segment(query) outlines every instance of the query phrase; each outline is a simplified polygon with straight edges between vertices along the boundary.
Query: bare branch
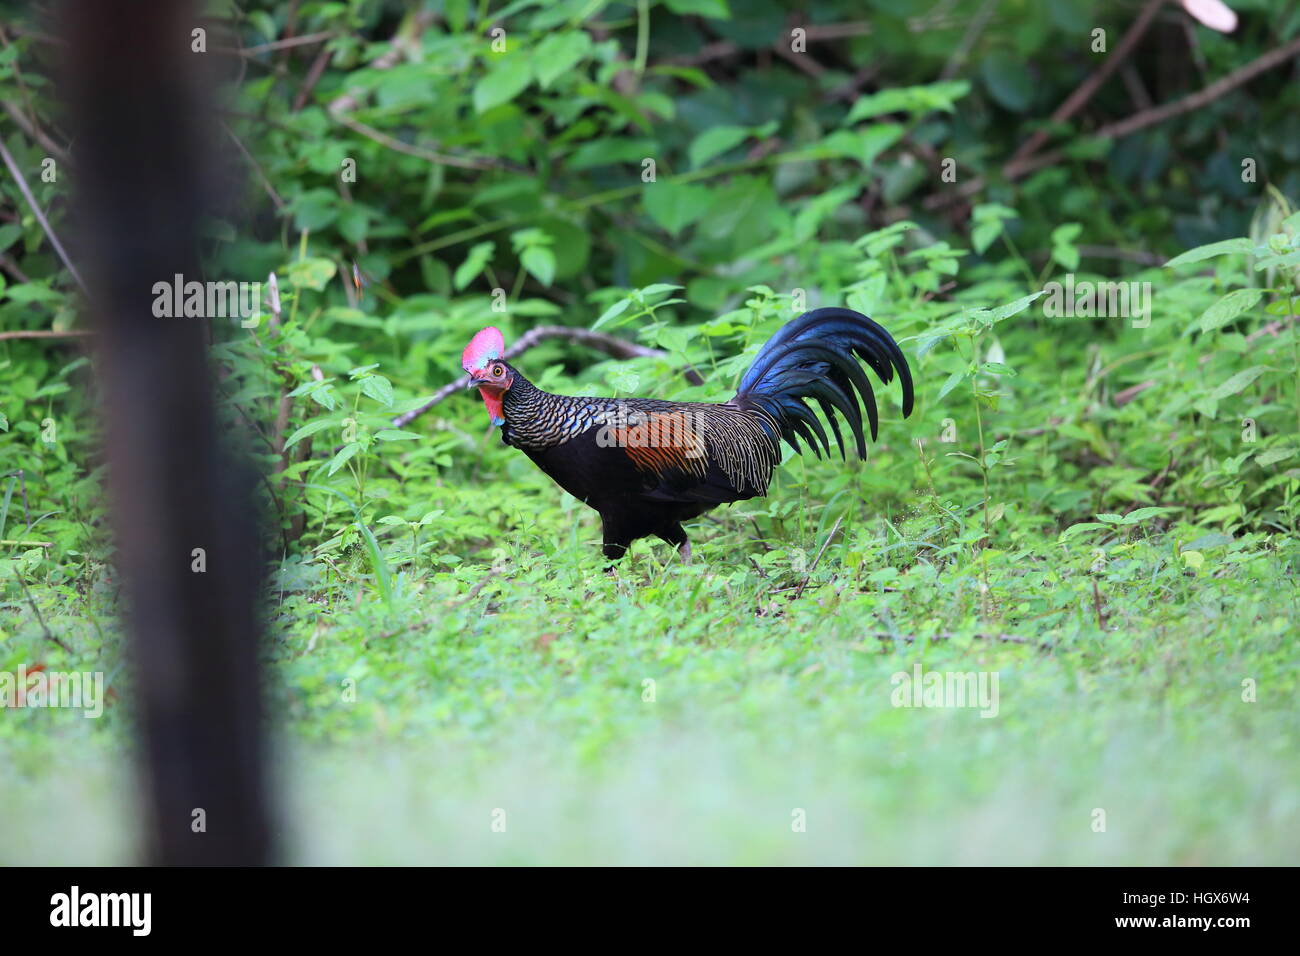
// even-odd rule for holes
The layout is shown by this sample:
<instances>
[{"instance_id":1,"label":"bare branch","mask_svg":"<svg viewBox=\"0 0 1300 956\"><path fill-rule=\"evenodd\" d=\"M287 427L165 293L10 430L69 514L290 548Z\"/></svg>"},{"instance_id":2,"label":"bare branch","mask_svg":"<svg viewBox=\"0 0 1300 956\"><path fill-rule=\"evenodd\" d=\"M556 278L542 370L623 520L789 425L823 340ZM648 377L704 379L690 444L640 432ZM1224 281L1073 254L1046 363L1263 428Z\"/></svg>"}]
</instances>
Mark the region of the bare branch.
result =
<instances>
[{"instance_id":1,"label":"bare branch","mask_svg":"<svg viewBox=\"0 0 1300 956\"><path fill-rule=\"evenodd\" d=\"M538 326L528 331L506 350L503 358L510 360L527 351L546 339L559 338L585 345L603 352L617 359L628 359L640 357L668 359L668 353L606 334L586 329L560 326ZM393 419L393 426L400 428L451 396L467 388L470 384L469 375L463 375L441 388L422 406L404 413ZM694 369L686 369L683 374L691 384L703 384L703 379Z\"/></svg>"},{"instance_id":2,"label":"bare branch","mask_svg":"<svg viewBox=\"0 0 1300 956\"><path fill-rule=\"evenodd\" d=\"M0 138L0 154L37 220L42 227L56 252L70 273L84 292L86 288L82 279L34 197L19 167L2 140Z\"/></svg>"},{"instance_id":3,"label":"bare branch","mask_svg":"<svg viewBox=\"0 0 1300 956\"><path fill-rule=\"evenodd\" d=\"M83 337L93 335L90 330L67 330L63 331L43 330L23 330L19 331L0 332L0 340L19 339L53 339Z\"/></svg>"},{"instance_id":4,"label":"bare branch","mask_svg":"<svg viewBox=\"0 0 1300 956\"><path fill-rule=\"evenodd\" d=\"M1275 49L1202 89L1181 99L1146 110L1102 127L1092 134L1097 139L1118 139L1175 117L1198 109L1223 96L1268 70L1276 67L1300 54L1300 36L1284 46ZM1014 180L1038 169L1058 163L1065 159L1064 151L1030 155L1021 160L1012 160L1002 167L1002 175L1008 180ZM975 177L956 190L929 196L923 203L924 207L931 210L945 207L981 192L987 183L984 177Z\"/></svg>"},{"instance_id":5,"label":"bare branch","mask_svg":"<svg viewBox=\"0 0 1300 956\"><path fill-rule=\"evenodd\" d=\"M1090 99L1119 66L1124 63L1138 41L1145 33L1165 0L1149 0L1112 53L1106 56L1099 68L1087 77L1084 81L1057 109L1051 116L1052 123L1063 123L1076 114ZM1017 164L1033 153L1045 143L1050 135L1049 130L1039 130L1021 145L1013 155L1008 165Z\"/></svg>"}]
</instances>

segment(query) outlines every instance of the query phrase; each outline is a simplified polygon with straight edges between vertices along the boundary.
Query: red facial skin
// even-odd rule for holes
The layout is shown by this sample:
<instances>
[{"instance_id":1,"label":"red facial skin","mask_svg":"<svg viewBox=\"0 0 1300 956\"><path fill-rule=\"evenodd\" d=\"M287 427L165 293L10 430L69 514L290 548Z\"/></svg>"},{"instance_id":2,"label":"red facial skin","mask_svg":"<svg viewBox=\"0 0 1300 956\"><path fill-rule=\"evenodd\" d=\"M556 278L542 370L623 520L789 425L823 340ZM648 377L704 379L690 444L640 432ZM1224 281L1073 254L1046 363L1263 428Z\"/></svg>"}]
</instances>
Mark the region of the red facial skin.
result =
<instances>
[{"instance_id":1,"label":"red facial skin","mask_svg":"<svg viewBox=\"0 0 1300 956\"><path fill-rule=\"evenodd\" d=\"M469 370L472 385L477 385L489 414L492 424L499 426L504 423L502 396L513 382L513 376L500 361L489 361L485 367Z\"/></svg>"}]
</instances>

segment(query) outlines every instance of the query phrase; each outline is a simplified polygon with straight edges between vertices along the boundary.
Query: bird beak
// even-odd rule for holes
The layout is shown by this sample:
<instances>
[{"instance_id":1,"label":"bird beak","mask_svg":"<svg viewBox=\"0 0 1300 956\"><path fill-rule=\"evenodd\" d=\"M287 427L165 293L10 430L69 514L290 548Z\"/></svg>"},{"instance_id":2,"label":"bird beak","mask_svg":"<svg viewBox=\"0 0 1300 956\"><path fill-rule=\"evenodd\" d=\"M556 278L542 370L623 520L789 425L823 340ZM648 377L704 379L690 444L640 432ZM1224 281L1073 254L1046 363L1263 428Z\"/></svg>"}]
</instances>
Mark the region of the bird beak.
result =
<instances>
[{"instance_id":1,"label":"bird beak","mask_svg":"<svg viewBox=\"0 0 1300 956\"><path fill-rule=\"evenodd\" d=\"M478 387L485 379L471 371L469 371L469 382L466 389L472 389Z\"/></svg>"}]
</instances>

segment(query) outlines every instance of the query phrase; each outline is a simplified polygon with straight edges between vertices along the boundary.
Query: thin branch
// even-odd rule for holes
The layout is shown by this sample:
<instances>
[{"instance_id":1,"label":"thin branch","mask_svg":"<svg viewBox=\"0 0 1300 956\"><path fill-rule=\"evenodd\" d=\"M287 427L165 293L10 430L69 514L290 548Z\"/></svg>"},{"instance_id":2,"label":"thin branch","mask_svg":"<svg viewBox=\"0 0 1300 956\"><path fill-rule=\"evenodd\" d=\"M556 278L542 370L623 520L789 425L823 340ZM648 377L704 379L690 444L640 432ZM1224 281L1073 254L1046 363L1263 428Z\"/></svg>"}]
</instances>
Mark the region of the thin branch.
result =
<instances>
[{"instance_id":1,"label":"thin branch","mask_svg":"<svg viewBox=\"0 0 1300 956\"><path fill-rule=\"evenodd\" d=\"M411 145L363 123L345 114L331 112L333 119L350 129L393 150L437 164L475 170L508 168L517 171L525 171L521 166L493 157L477 156L463 157L450 154L436 152Z\"/></svg>"},{"instance_id":2,"label":"thin branch","mask_svg":"<svg viewBox=\"0 0 1300 956\"><path fill-rule=\"evenodd\" d=\"M1098 137L1119 138L1185 113L1198 109L1223 96L1261 74L1300 54L1300 36L1284 46L1271 51L1195 93L1176 101L1138 113L1123 120L1103 127L1094 134Z\"/></svg>"},{"instance_id":3,"label":"thin branch","mask_svg":"<svg viewBox=\"0 0 1300 956\"><path fill-rule=\"evenodd\" d=\"M86 286L44 214L37 203L19 167L2 140L0 138L0 154L37 220L42 227L56 252L79 286L86 292Z\"/></svg>"},{"instance_id":4,"label":"thin branch","mask_svg":"<svg viewBox=\"0 0 1300 956\"><path fill-rule=\"evenodd\" d=\"M66 652L71 653L67 645L50 631L39 609L35 603L24 579L20 575L15 575L26 596L27 601L38 621L46 639L52 642Z\"/></svg>"},{"instance_id":5,"label":"thin branch","mask_svg":"<svg viewBox=\"0 0 1300 956\"><path fill-rule=\"evenodd\" d=\"M668 353L606 334L585 329L559 326L537 326L521 336L502 356L509 361L547 339L559 338L585 345L603 352L617 359L642 357L668 359ZM393 418L393 426L400 428L451 396L469 387L469 375L462 375L436 392L427 403ZM691 384L698 385L703 383L702 377L692 369L687 369L682 373Z\"/></svg>"},{"instance_id":6,"label":"thin branch","mask_svg":"<svg viewBox=\"0 0 1300 956\"><path fill-rule=\"evenodd\" d=\"M15 103L6 99L3 104L4 109L15 123L25 134L62 163L70 164L69 156L66 150L53 141L48 135L25 116Z\"/></svg>"},{"instance_id":7,"label":"thin branch","mask_svg":"<svg viewBox=\"0 0 1300 956\"><path fill-rule=\"evenodd\" d=\"M225 130L252 168L269 196L278 210L283 210L286 204L276 191L273 185L258 162L241 140L223 120L221 126Z\"/></svg>"},{"instance_id":8,"label":"thin branch","mask_svg":"<svg viewBox=\"0 0 1300 956\"><path fill-rule=\"evenodd\" d=\"M0 340L19 339L58 339L90 336L94 334L91 330L65 330L61 331L51 330L22 330L18 331L0 332Z\"/></svg>"},{"instance_id":9,"label":"thin branch","mask_svg":"<svg viewBox=\"0 0 1300 956\"><path fill-rule=\"evenodd\" d=\"M843 519L842 513L837 519L830 533L824 541L807 573L797 589L794 598L799 599L810 580L812 575L819 563L827 547L838 532Z\"/></svg>"},{"instance_id":10,"label":"thin branch","mask_svg":"<svg viewBox=\"0 0 1300 956\"><path fill-rule=\"evenodd\" d=\"M1125 62L1128 56L1149 27L1165 0L1149 0L1112 53L1106 56L1099 68L1087 77L1084 81L1057 109L1051 116L1051 122L1057 124L1065 122L1078 112L1121 64ZM1017 163L1036 151L1048 140L1050 133L1046 128L1036 132L1017 149L1008 165Z\"/></svg>"},{"instance_id":11,"label":"thin branch","mask_svg":"<svg viewBox=\"0 0 1300 956\"><path fill-rule=\"evenodd\" d=\"M293 112L298 112L304 107L312 92L332 58L334 50L327 48L322 48L309 69L303 85L296 96L292 108Z\"/></svg>"},{"instance_id":12,"label":"thin branch","mask_svg":"<svg viewBox=\"0 0 1300 956\"><path fill-rule=\"evenodd\" d=\"M21 283L26 283L31 281L11 256L6 253L0 253L0 267L17 281Z\"/></svg>"},{"instance_id":13,"label":"thin branch","mask_svg":"<svg viewBox=\"0 0 1300 956\"><path fill-rule=\"evenodd\" d=\"M956 50L950 57L940 75L940 80L950 80L965 63L974 45L988 24L994 12L995 4L992 0L986 0L971 22Z\"/></svg>"},{"instance_id":14,"label":"thin branch","mask_svg":"<svg viewBox=\"0 0 1300 956\"><path fill-rule=\"evenodd\" d=\"M1271 51L1197 92L1167 104L1137 113L1122 120L1104 126L1090 135L1097 139L1117 139L1205 106L1258 76L1300 54L1300 36L1284 46ZM1002 176L1010 182L1034 171L1063 161L1066 157L1063 150L1031 155L1020 161L1009 161L1002 169ZM986 182L985 177L976 177L952 192L932 194L922 204L927 209L939 209L968 198L984 189Z\"/></svg>"},{"instance_id":15,"label":"thin branch","mask_svg":"<svg viewBox=\"0 0 1300 956\"><path fill-rule=\"evenodd\" d=\"M316 33L286 38L247 48L215 47L214 52L229 55L245 57L251 57L264 53L305 45L309 45L326 41L338 35L333 31L324 31Z\"/></svg>"},{"instance_id":16,"label":"thin branch","mask_svg":"<svg viewBox=\"0 0 1300 956\"><path fill-rule=\"evenodd\" d=\"M1147 380L1124 389L1115 393L1112 400L1115 406L1121 407L1131 402L1142 393L1158 384L1155 380Z\"/></svg>"}]
</instances>

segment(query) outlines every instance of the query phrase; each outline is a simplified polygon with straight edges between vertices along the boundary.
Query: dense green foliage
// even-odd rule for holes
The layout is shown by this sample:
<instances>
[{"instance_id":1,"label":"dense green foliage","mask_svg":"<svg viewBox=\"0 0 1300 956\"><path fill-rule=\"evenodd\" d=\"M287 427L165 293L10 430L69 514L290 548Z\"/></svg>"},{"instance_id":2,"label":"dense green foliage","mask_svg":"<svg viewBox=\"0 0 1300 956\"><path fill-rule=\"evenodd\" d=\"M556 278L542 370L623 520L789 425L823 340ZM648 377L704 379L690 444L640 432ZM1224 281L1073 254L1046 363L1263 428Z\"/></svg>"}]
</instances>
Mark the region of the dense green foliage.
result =
<instances>
[{"instance_id":1,"label":"dense green foliage","mask_svg":"<svg viewBox=\"0 0 1300 956\"><path fill-rule=\"evenodd\" d=\"M228 91L229 163L245 165L248 214L211 224L211 278L278 279L280 312L251 328L213 323L223 408L267 473L271 691L283 723L293 852L303 860L1018 862L1291 862L1300 832L1294 664L1300 487L1300 349L1294 317L1300 278L1300 114L1293 63L1171 121L1110 141L1089 134L1135 111L1134 82L1159 103L1185 95L1294 37L1300 6L1237 2L1242 27L1228 37L1195 26L1172 4L1140 47L1127 83L1114 77L1053 144L1061 159L1011 181L1000 167L1102 58L1088 48L1096 26L1115 44L1140 5L1005 1L975 30L980 3L824 2L805 17L770 2L699 0L477 4L450 1L420 7L370 2L242 5L226 44L248 50ZM866 462L787 457L768 498L727 507L691 526L695 563L643 540L612 576L598 554L598 520L490 431L479 399L457 394L399 429L391 422L459 375L460 349L482 325L500 325L508 343L537 323L593 327L662 350L664 357L615 362L552 339L516 362L549 391L725 401L765 337L809 307L844 304L875 317L904 345L918 383L916 412L902 420L896 386L880 390L881 433ZM45 711L3 712L0 757L17 769L0 794L28 824L14 859L120 859L130 854L119 823L131 674L123 663L89 363L61 340L0 340L0 672L32 664L109 673L118 701L101 722ZM75 325L75 290L11 178L0 184L0 329L65 329ZM1001 673L1001 714L893 708L890 676L921 661L927 669ZM58 131L42 35L20 29L0 50L0 92ZM58 229L75 165L41 182L42 143L9 124L3 139ZM1149 311L1065 308L1055 286L1121 280L1150 290ZM489 812L510 808L512 841L492 843ZM295 35L330 34L316 43L256 50L285 36L292 15ZM808 834L790 833L791 809L808 809ZM966 202L957 194L979 176L989 183ZM789 47L796 28L807 30L807 54Z\"/></svg>"}]
</instances>

